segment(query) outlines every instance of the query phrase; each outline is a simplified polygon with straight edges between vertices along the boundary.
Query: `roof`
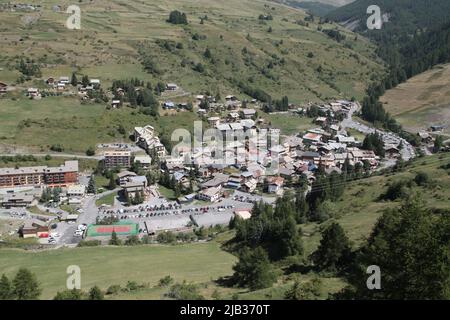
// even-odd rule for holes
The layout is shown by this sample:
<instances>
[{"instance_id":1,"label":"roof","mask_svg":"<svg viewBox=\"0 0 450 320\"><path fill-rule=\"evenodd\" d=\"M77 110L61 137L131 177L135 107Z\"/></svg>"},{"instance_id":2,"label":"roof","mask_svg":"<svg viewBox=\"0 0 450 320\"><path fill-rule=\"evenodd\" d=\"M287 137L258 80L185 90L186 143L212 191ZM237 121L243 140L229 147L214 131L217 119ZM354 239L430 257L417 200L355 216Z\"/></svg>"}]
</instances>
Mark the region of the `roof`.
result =
<instances>
[{"instance_id":1,"label":"roof","mask_svg":"<svg viewBox=\"0 0 450 320\"><path fill-rule=\"evenodd\" d=\"M215 195L220 192L221 188L217 187L212 187L211 188L203 189L205 190L201 191L201 194L208 197L213 197Z\"/></svg>"},{"instance_id":2,"label":"roof","mask_svg":"<svg viewBox=\"0 0 450 320\"><path fill-rule=\"evenodd\" d=\"M241 123L232 123L229 125L232 130L243 130L243 127Z\"/></svg>"},{"instance_id":3,"label":"roof","mask_svg":"<svg viewBox=\"0 0 450 320\"><path fill-rule=\"evenodd\" d=\"M250 219L251 217L251 212L248 210L238 210L234 211L234 214L244 220Z\"/></svg>"},{"instance_id":4,"label":"roof","mask_svg":"<svg viewBox=\"0 0 450 320\"><path fill-rule=\"evenodd\" d=\"M348 137L341 135L336 135L336 137L335 137L338 142L347 143L351 143L356 142L355 138L353 137Z\"/></svg>"},{"instance_id":5,"label":"roof","mask_svg":"<svg viewBox=\"0 0 450 320\"><path fill-rule=\"evenodd\" d=\"M284 182L284 178L277 176L275 177L268 177L267 180L269 185L273 185L282 186Z\"/></svg>"},{"instance_id":6,"label":"roof","mask_svg":"<svg viewBox=\"0 0 450 320\"><path fill-rule=\"evenodd\" d=\"M225 184L229 180L229 176L225 174L218 173L214 175L214 177L210 180L209 180L202 184L203 189L204 188L215 187L219 185Z\"/></svg>"},{"instance_id":7,"label":"roof","mask_svg":"<svg viewBox=\"0 0 450 320\"><path fill-rule=\"evenodd\" d=\"M145 164L151 164L152 159L151 158L149 155L141 155L139 156L135 156L134 158L134 162L139 162Z\"/></svg>"},{"instance_id":8,"label":"roof","mask_svg":"<svg viewBox=\"0 0 450 320\"><path fill-rule=\"evenodd\" d=\"M73 185L68 187L67 192L69 194L75 193L77 194L84 193L86 189L87 188L83 185Z\"/></svg>"},{"instance_id":9,"label":"roof","mask_svg":"<svg viewBox=\"0 0 450 320\"><path fill-rule=\"evenodd\" d=\"M14 200L19 201L25 202L29 202L31 203L34 199L35 198L31 195L23 194L6 194L3 198L2 202L9 202Z\"/></svg>"},{"instance_id":10,"label":"roof","mask_svg":"<svg viewBox=\"0 0 450 320\"><path fill-rule=\"evenodd\" d=\"M312 133L308 133L304 135L303 138L305 140L320 141L320 140L322 136L320 134Z\"/></svg>"},{"instance_id":11,"label":"roof","mask_svg":"<svg viewBox=\"0 0 450 320\"><path fill-rule=\"evenodd\" d=\"M130 176L137 176L137 174L133 172L129 171L123 171L119 173L118 172L117 176L119 179Z\"/></svg>"},{"instance_id":12,"label":"roof","mask_svg":"<svg viewBox=\"0 0 450 320\"><path fill-rule=\"evenodd\" d=\"M319 158L320 156L320 154L316 152L306 151L302 152L299 152L300 157L313 158Z\"/></svg>"},{"instance_id":13,"label":"roof","mask_svg":"<svg viewBox=\"0 0 450 320\"><path fill-rule=\"evenodd\" d=\"M65 164L59 167L35 166L37 167L22 167L17 169L13 168L0 168L0 175L9 175L32 174L40 174L49 173L72 172L78 172L78 161L66 161Z\"/></svg>"},{"instance_id":14,"label":"roof","mask_svg":"<svg viewBox=\"0 0 450 320\"><path fill-rule=\"evenodd\" d=\"M228 131L232 130L229 124L219 124L217 127L218 130L223 131Z\"/></svg>"},{"instance_id":15,"label":"roof","mask_svg":"<svg viewBox=\"0 0 450 320\"><path fill-rule=\"evenodd\" d=\"M244 114L245 115L252 115L256 114L256 110L254 109L242 109L242 111Z\"/></svg>"}]
</instances>

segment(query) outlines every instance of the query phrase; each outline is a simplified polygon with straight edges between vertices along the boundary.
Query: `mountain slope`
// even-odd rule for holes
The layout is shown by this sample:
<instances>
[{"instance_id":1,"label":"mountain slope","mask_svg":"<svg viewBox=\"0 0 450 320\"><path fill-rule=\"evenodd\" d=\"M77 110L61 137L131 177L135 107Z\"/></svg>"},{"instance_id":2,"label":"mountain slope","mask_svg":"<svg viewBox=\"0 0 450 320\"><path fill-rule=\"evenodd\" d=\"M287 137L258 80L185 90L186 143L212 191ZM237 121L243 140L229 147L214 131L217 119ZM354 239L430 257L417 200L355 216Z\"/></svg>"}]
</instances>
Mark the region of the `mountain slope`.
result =
<instances>
[{"instance_id":1,"label":"mountain slope","mask_svg":"<svg viewBox=\"0 0 450 320\"><path fill-rule=\"evenodd\" d=\"M175 0L149 1L98 0L87 3L79 3L82 13L82 29L78 31L67 30L64 26L67 16L64 5L59 12L53 10L53 5L61 5L61 1L45 0L40 12L0 12L1 45L3 49L0 64L8 73L8 81L19 77L14 67L20 54L33 59L41 65L42 77L68 75L74 70L92 77L99 77L107 85L115 79L134 77L153 82L175 82L189 92L208 91L224 95L239 92L239 83L244 82L253 89L262 89L277 99L287 94L292 102L301 102L338 97L361 96L369 82L370 76L380 74L383 68L374 55L374 48L364 39L341 29L347 36L346 40L339 43L318 30L318 22L304 22L305 12L264 1ZM189 21L187 26L173 25L166 22L170 12L176 9L186 13ZM144 60L157 67L146 72L141 64ZM322 29L341 28L330 24L324 24ZM260 15L272 16L273 20L258 19ZM207 48L211 54L207 59L204 54ZM206 16L202 23L199 18Z\"/></svg>"},{"instance_id":2,"label":"mountain slope","mask_svg":"<svg viewBox=\"0 0 450 320\"><path fill-rule=\"evenodd\" d=\"M434 27L449 21L450 1L446 0L435 0L431 1L427 0L358 0L345 6L339 8L327 15L328 18L349 25L354 25L356 31L367 31L366 21L369 16L366 12L368 7L372 5L378 5L382 13L388 17L388 21L380 31L374 31L368 33L377 38L377 34L389 35L394 38L399 38L404 36L413 34L419 29L426 29Z\"/></svg>"}]
</instances>

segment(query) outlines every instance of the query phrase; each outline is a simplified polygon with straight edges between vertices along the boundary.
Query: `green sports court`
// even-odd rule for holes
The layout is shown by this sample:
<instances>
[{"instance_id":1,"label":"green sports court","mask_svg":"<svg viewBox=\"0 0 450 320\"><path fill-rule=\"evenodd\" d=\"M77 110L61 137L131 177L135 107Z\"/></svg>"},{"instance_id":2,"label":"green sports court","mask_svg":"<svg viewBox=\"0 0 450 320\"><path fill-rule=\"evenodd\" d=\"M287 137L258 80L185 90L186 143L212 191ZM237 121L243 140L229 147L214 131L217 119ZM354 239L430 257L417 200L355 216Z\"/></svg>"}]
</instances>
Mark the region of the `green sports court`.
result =
<instances>
[{"instance_id":1,"label":"green sports court","mask_svg":"<svg viewBox=\"0 0 450 320\"><path fill-rule=\"evenodd\" d=\"M125 222L120 222L110 225L89 225L86 235L88 237L106 237L111 236L114 231L118 236L123 236L138 235L139 231L139 227L137 223Z\"/></svg>"}]
</instances>

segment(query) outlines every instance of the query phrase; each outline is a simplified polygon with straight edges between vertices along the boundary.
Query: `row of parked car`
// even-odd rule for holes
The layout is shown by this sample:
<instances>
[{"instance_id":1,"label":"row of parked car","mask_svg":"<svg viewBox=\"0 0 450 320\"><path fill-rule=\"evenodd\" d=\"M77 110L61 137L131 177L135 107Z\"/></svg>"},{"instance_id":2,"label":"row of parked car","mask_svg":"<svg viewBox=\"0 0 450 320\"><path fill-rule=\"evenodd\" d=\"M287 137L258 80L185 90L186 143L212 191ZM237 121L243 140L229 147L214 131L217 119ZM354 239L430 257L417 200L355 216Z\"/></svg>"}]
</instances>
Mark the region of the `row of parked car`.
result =
<instances>
[{"instance_id":1,"label":"row of parked car","mask_svg":"<svg viewBox=\"0 0 450 320\"><path fill-rule=\"evenodd\" d=\"M236 201L250 203L256 203L257 201L258 200L252 199L253 198L247 196L243 196L235 195L233 198L234 201Z\"/></svg>"},{"instance_id":2,"label":"row of parked car","mask_svg":"<svg viewBox=\"0 0 450 320\"><path fill-rule=\"evenodd\" d=\"M182 208L181 206L182 205L169 203L170 204L152 205L142 206L135 208L126 209L108 210L104 210L99 213L108 214L121 214L128 213L149 212L157 211L172 210L178 210Z\"/></svg>"}]
</instances>

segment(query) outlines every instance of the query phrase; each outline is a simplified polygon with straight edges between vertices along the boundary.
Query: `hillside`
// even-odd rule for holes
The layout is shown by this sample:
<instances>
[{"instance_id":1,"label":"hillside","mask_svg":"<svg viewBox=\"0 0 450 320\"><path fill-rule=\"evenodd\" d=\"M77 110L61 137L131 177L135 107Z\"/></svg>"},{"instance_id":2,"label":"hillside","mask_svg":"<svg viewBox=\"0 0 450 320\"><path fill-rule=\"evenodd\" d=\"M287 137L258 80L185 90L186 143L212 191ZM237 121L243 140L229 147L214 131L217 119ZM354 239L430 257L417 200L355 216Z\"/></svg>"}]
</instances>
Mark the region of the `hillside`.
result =
<instances>
[{"instance_id":1,"label":"hillside","mask_svg":"<svg viewBox=\"0 0 450 320\"><path fill-rule=\"evenodd\" d=\"M3 49L0 61L0 67L6 71L1 81L11 82L17 80L18 74L14 67L20 54L33 59L42 65L42 77L68 75L73 70L99 78L108 84L114 79L134 77L152 81L175 82L189 92L208 91L225 95L237 91L237 82L243 81L253 88L259 88L278 98L286 94L294 102L325 99L333 97L361 95L371 75L382 70L373 53L374 48L362 38L355 41L354 36L346 31L347 39L339 43L317 30L317 22L296 24L306 16L303 11L263 1L244 1L232 0L225 2L216 0L162 1L115 1L98 0L80 4L82 15L82 30L70 31L63 26L68 15L63 12L68 1L45 0L39 12L0 12L1 45ZM174 25L166 22L171 11L176 9L186 13L189 21L188 26ZM145 73L141 62L146 59L153 61L157 68ZM273 20L258 20L259 15L273 16ZM203 65L205 71L199 72L194 70L199 63ZM209 47L212 58L204 58L204 52ZM322 25L322 29L334 29L336 25ZM55 12L52 5L61 5L61 11ZM310 51L314 57L307 58ZM323 70L317 71L320 64Z\"/></svg>"},{"instance_id":2,"label":"hillside","mask_svg":"<svg viewBox=\"0 0 450 320\"><path fill-rule=\"evenodd\" d=\"M341 7L330 13L327 17L333 20L353 26L356 31L367 31L366 21L368 17L366 10L371 5L378 5L383 13L388 18L381 32L384 36L400 39L408 34L413 34L419 29L428 29L444 23L449 20L448 13L450 10L450 2L446 0L435 0L431 1L427 0L358 0L345 6ZM379 37L379 31L372 31L373 37Z\"/></svg>"},{"instance_id":3,"label":"hillside","mask_svg":"<svg viewBox=\"0 0 450 320\"><path fill-rule=\"evenodd\" d=\"M385 109L394 116L397 121L408 131L415 132L429 128L432 124L447 124L450 128L450 64L436 66L431 70L418 75L399 85L395 88L387 91L380 100L384 105Z\"/></svg>"},{"instance_id":4,"label":"hillside","mask_svg":"<svg viewBox=\"0 0 450 320\"><path fill-rule=\"evenodd\" d=\"M70 1L44 0L36 11L11 10L6 6L0 6L0 23L2 52L0 56L0 81L11 85L16 89L0 99L0 151L5 144L11 149L12 145L30 147L39 153L48 150L55 144L63 145L66 152L82 152L98 143L128 141L128 135L118 132L118 128L125 128L128 133L135 126L151 124L160 132L169 136L174 128L191 128L194 120L198 119L194 113L176 113L156 118L138 112L134 109L106 110L107 103L80 104L78 96L49 96L39 100L29 100L24 93L28 87L49 88L44 81L50 77L70 76L75 71L80 80L83 75L100 80L106 93L114 80L135 78L151 83L154 88L158 83L177 83L183 91L179 98L185 101L200 93L220 94L222 98L232 93L242 99L250 97L242 92L263 91L278 99L285 95L294 103L324 100L335 97L360 98L371 81L384 74L384 67L374 53L375 47L369 41L333 24L320 24L323 30L338 28L347 38L339 42L318 29L320 21L305 21L306 15L304 11L266 1L234 0L227 1L211 0L142 1L100 0L79 2L81 9L81 30L69 30L64 26L68 15L65 11ZM28 59L32 66L40 67L41 75L29 77L21 74L18 69L21 58ZM189 25L177 25L166 22L172 10L179 10L187 14Z\"/></svg>"}]
</instances>

